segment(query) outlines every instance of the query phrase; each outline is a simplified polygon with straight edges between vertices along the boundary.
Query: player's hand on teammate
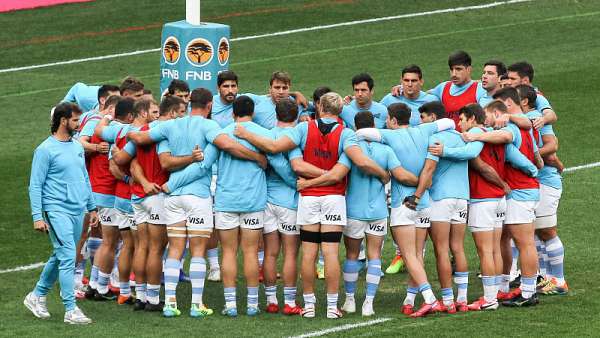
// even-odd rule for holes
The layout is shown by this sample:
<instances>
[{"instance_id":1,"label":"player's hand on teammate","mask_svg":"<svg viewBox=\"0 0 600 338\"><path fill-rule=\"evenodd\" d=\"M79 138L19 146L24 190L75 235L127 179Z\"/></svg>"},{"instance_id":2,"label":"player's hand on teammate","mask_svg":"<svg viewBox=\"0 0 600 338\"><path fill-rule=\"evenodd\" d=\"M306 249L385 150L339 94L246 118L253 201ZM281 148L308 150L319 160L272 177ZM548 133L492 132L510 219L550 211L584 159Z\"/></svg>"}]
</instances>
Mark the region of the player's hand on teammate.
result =
<instances>
[{"instance_id":1,"label":"player's hand on teammate","mask_svg":"<svg viewBox=\"0 0 600 338\"><path fill-rule=\"evenodd\" d=\"M538 118L533 120L533 128L537 130L541 129L545 124L544 118L542 117Z\"/></svg>"},{"instance_id":2,"label":"player's hand on teammate","mask_svg":"<svg viewBox=\"0 0 600 338\"><path fill-rule=\"evenodd\" d=\"M403 89L402 85L396 85L391 88L391 91L390 91L393 96L398 97L402 95L403 93Z\"/></svg>"},{"instance_id":3,"label":"player's hand on teammate","mask_svg":"<svg viewBox=\"0 0 600 338\"><path fill-rule=\"evenodd\" d=\"M389 172L387 171L385 171L385 174L381 177L380 178L381 181L384 185L391 181L391 176Z\"/></svg>"},{"instance_id":4,"label":"player's hand on teammate","mask_svg":"<svg viewBox=\"0 0 600 338\"><path fill-rule=\"evenodd\" d=\"M97 227L99 223L99 218L97 212L98 211L93 210L88 213L89 217L89 226L93 227Z\"/></svg>"},{"instance_id":5,"label":"player's hand on teammate","mask_svg":"<svg viewBox=\"0 0 600 338\"><path fill-rule=\"evenodd\" d=\"M420 198L414 195L409 196L405 197L403 204L408 208L415 211L420 201Z\"/></svg>"},{"instance_id":6,"label":"player's hand on teammate","mask_svg":"<svg viewBox=\"0 0 600 338\"><path fill-rule=\"evenodd\" d=\"M199 162L203 161L204 157L202 149L200 149L199 145L196 145L194 149L192 151L192 156L193 162Z\"/></svg>"},{"instance_id":7,"label":"player's hand on teammate","mask_svg":"<svg viewBox=\"0 0 600 338\"><path fill-rule=\"evenodd\" d=\"M146 195L154 195L160 193L162 190L161 186L157 184L152 182L148 182L147 184L143 184L143 189Z\"/></svg>"},{"instance_id":8,"label":"player's hand on teammate","mask_svg":"<svg viewBox=\"0 0 600 338\"><path fill-rule=\"evenodd\" d=\"M296 185L296 190L299 191L300 191L309 187L306 179L302 177L298 177Z\"/></svg>"},{"instance_id":9,"label":"player's hand on teammate","mask_svg":"<svg viewBox=\"0 0 600 338\"><path fill-rule=\"evenodd\" d=\"M505 182L504 183L503 188L505 195L509 196L508 195L512 192L512 190L509 185Z\"/></svg>"},{"instance_id":10,"label":"player's hand on teammate","mask_svg":"<svg viewBox=\"0 0 600 338\"><path fill-rule=\"evenodd\" d=\"M97 152L104 154L108 153L109 149L110 151L110 147L109 143L105 142L99 142L101 143L97 144Z\"/></svg>"},{"instance_id":11,"label":"player's hand on teammate","mask_svg":"<svg viewBox=\"0 0 600 338\"><path fill-rule=\"evenodd\" d=\"M169 188L167 183L165 183L161 186L161 190L166 193L170 193L171 192Z\"/></svg>"},{"instance_id":12,"label":"player's hand on teammate","mask_svg":"<svg viewBox=\"0 0 600 338\"><path fill-rule=\"evenodd\" d=\"M259 166L264 170L266 170L268 166L268 161L267 157L263 154L258 154L257 159L256 161Z\"/></svg>"},{"instance_id":13,"label":"player's hand on teammate","mask_svg":"<svg viewBox=\"0 0 600 338\"><path fill-rule=\"evenodd\" d=\"M45 221L41 220L37 220L39 221L34 221L34 222L33 226L34 230L47 233L48 231L48 226Z\"/></svg>"},{"instance_id":14,"label":"player's hand on teammate","mask_svg":"<svg viewBox=\"0 0 600 338\"><path fill-rule=\"evenodd\" d=\"M479 140L477 138L477 136L479 134L470 133L466 132L464 132L460 134L462 138L465 142L471 142Z\"/></svg>"},{"instance_id":15,"label":"player's hand on teammate","mask_svg":"<svg viewBox=\"0 0 600 338\"><path fill-rule=\"evenodd\" d=\"M305 96L300 92L295 92L294 94L296 103L300 105L305 109L309 106L309 103Z\"/></svg>"},{"instance_id":16,"label":"player's hand on teammate","mask_svg":"<svg viewBox=\"0 0 600 338\"><path fill-rule=\"evenodd\" d=\"M355 98L353 97L348 95L346 96L345 96L343 100L344 100L344 104L347 105L351 103L351 101Z\"/></svg>"},{"instance_id":17,"label":"player's hand on teammate","mask_svg":"<svg viewBox=\"0 0 600 338\"><path fill-rule=\"evenodd\" d=\"M236 123L234 130L234 135L242 139L244 139L246 138L248 133L245 127L239 123Z\"/></svg>"},{"instance_id":18,"label":"player's hand on teammate","mask_svg":"<svg viewBox=\"0 0 600 338\"><path fill-rule=\"evenodd\" d=\"M428 147L428 152L435 156L441 157L442 155L443 157L443 147L444 147L442 143L438 143L436 142L435 144Z\"/></svg>"},{"instance_id":19,"label":"player's hand on teammate","mask_svg":"<svg viewBox=\"0 0 600 338\"><path fill-rule=\"evenodd\" d=\"M499 129L504 127L508 124L510 117L510 115L508 114L502 114L496 119L494 125L494 129Z\"/></svg>"},{"instance_id":20,"label":"player's hand on teammate","mask_svg":"<svg viewBox=\"0 0 600 338\"><path fill-rule=\"evenodd\" d=\"M116 155L120 150L116 144L113 144L113 146L110 150L112 158L113 157L117 156Z\"/></svg>"}]
</instances>

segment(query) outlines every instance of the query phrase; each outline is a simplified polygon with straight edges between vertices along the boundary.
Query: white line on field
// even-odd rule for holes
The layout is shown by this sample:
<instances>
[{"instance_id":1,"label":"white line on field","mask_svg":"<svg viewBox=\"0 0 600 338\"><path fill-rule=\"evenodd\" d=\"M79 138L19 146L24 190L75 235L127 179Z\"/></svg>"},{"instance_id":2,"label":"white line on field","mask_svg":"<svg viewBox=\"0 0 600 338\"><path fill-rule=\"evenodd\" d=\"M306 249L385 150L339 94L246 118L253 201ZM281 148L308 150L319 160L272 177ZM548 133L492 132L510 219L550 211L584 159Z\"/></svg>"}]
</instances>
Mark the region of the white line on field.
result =
<instances>
[{"instance_id":1,"label":"white line on field","mask_svg":"<svg viewBox=\"0 0 600 338\"><path fill-rule=\"evenodd\" d=\"M349 330L362 327L375 325L392 320L392 318L385 317L381 318L364 322L353 324L348 324L322 330L311 332L304 334L296 336L291 336L288 338L300 338L317 337L326 335L332 333Z\"/></svg>"},{"instance_id":2,"label":"white line on field","mask_svg":"<svg viewBox=\"0 0 600 338\"><path fill-rule=\"evenodd\" d=\"M286 35L304 32L329 29L339 27L358 25L377 22L432 15L439 14L460 12L473 10L493 8L499 6L519 3L530 2L535 0L510 0L508 1L500 1L479 5L468 6L435 10L422 12L412 13L383 17L344 22L333 24L315 26L258 35L245 36L231 39L231 41L240 41L258 39L269 37ZM10 68L0 69L0 73L8 73L64 65L88 62L143 54L161 51L161 48L153 48L151 49L134 51L130 52L85 58L35 65Z\"/></svg>"},{"instance_id":3,"label":"white line on field","mask_svg":"<svg viewBox=\"0 0 600 338\"><path fill-rule=\"evenodd\" d=\"M20 266L13 268L10 269L0 270L0 274L30 270L35 269L41 267L45 265L45 262L39 262L37 263L30 264L28 265ZM600 162L596 162L568 168L564 169L564 173L568 173L580 170L592 168L596 167L600 167Z\"/></svg>"}]
</instances>

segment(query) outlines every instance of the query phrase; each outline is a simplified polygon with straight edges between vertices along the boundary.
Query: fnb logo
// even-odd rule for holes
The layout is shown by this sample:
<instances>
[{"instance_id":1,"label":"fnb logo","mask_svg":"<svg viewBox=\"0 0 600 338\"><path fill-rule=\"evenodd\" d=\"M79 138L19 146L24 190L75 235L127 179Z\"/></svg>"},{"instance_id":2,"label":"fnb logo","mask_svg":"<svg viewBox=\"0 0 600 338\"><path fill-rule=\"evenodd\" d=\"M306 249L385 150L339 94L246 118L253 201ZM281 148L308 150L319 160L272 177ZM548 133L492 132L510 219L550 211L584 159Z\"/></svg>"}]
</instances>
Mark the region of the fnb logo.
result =
<instances>
[{"instance_id":1,"label":"fnb logo","mask_svg":"<svg viewBox=\"0 0 600 338\"><path fill-rule=\"evenodd\" d=\"M227 63L229 58L230 52L230 48L228 39L224 37L222 37L219 42L218 49L218 60L220 65L223 66Z\"/></svg>"},{"instance_id":2,"label":"fnb logo","mask_svg":"<svg viewBox=\"0 0 600 338\"><path fill-rule=\"evenodd\" d=\"M189 42L186 48L186 59L194 66L200 67L204 66L210 62L213 58L214 50L212 44L208 40L201 38L196 38Z\"/></svg>"},{"instance_id":3,"label":"fnb logo","mask_svg":"<svg viewBox=\"0 0 600 338\"><path fill-rule=\"evenodd\" d=\"M162 50L163 57L166 63L171 65L177 63L180 57L180 44L176 37L170 36L165 41Z\"/></svg>"},{"instance_id":4,"label":"fnb logo","mask_svg":"<svg viewBox=\"0 0 600 338\"><path fill-rule=\"evenodd\" d=\"M197 225L201 225L205 224L204 218L198 217L189 217L188 220L189 223Z\"/></svg>"},{"instance_id":5,"label":"fnb logo","mask_svg":"<svg viewBox=\"0 0 600 338\"><path fill-rule=\"evenodd\" d=\"M258 225L260 224L259 219L255 218L251 219L244 219L243 222L244 220L244 225Z\"/></svg>"},{"instance_id":6,"label":"fnb logo","mask_svg":"<svg viewBox=\"0 0 600 338\"><path fill-rule=\"evenodd\" d=\"M384 227L383 225L375 224L369 224L369 230L372 231L378 232L382 232L384 231Z\"/></svg>"},{"instance_id":7,"label":"fnb logo","mask_svg":"<svg viewBox=\"0 0 600 338\"><path fill-rule=\"evenodd\" d=\"M337 215L325 215L325 220L328 221L341 221L341 217L338 213Z\"/></svg>"}]
</instances>

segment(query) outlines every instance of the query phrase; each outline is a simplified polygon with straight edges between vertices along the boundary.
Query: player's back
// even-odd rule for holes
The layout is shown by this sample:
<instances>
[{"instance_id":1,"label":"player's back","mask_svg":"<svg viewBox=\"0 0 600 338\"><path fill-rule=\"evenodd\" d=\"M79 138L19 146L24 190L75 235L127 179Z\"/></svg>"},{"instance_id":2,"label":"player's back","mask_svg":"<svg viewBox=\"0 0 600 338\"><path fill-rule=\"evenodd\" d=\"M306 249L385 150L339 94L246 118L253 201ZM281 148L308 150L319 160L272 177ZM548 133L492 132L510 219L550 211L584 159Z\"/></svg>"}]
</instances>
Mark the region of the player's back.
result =
<instances>
[{"instance_id":1,"label":"player's back","mask_svg":"<svg viewBox=\"0 0 600 338\"><path fill-rule=\"evenodd\" d=\"M218 173L215 203L215 210L229 212L250 212L264 210L267 201L266 184L266 175L264 170L254 161L243 160L235 157L225 151L221 151L218 162ZM272 138L270 131L253 122L240 122L248 131L264 137ZM221 131L237 141L242 145L250 150L257 151L255 147L246 141L238 138L234 135L235 124L231 124Z\"/></svg>"},{"instance_id":2,"label":"player's back","mask_svg":"<svg viewBox=\"0 0 600 338\"><path fill-rule=\"evenodd\" d=\"M432 184L430 188L430 195L432 200L436 201L447 198L456 198L468 200L469 196L468 161L458 161L445 158L441 158L428 154L427 158L439 160L432 179ZM454 148L466 146L460 134L454 130L446 130L433 135L430 139L430 144L441 143L445 147Z\"/></svg>"},{"instance_id":3,"label":"player's back","mask_svg":"<svg viewBox=\"0 0 600 338\"><path fill-rule=\"evenodd\" d=\"M272 204L291 209L297 209L298 193L295 188L295 182L296 176L291 169L291 165L289 162L289 156L288 152L284 152L284 153L268 156L270 164L266 171L266 175L268 202ZM287 182L274 169L272 164L271 164L275 157L279 157L279 161L283 159L285 163L281 163L282 166L285 166L289 174L287 178L288 180L292 179L294 184L293 187L289 184L293 182ZM275 139L282 135L284 129L279 127L275 127L270 131Z\"/></svg>"}]
</instances>

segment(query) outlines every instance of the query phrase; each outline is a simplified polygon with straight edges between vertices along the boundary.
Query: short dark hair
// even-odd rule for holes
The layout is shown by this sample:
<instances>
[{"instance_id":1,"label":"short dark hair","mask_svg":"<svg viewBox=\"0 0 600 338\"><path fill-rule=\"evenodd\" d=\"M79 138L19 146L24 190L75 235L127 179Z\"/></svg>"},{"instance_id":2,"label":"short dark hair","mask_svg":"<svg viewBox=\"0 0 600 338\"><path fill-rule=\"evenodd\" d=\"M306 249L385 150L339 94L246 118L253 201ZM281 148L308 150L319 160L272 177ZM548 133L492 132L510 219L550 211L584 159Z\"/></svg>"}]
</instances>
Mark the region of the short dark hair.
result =
<instances>
[{"instance_id":1,"label":"short dark hair","mask_svg":"<svg viewBox=\"0 0 600 338\"><path fill-rule=\"evenodd\" d=\"M515 72L522 78L527 77L531 83L532 81L533 83L534 74L534 70L533 65L525 61L521 61L513 64L508 67L508 71Z\"/></svg>"},{"instance_id":2,"label":"short dark hair","mask_svg":"<svg viewBox=\"0 0 600 338\"><path fill-rule=\"evenodd\" d=\"M270 81L270 86L272 85L275 80L282 82L287 85L291 87L291 79L290 75L286 72L280 71L275 71L274 73L273 71Z\"/></svg>"},{"instance_id":3,"label":"short dark hair","mask_svg":"<svg viewBox=\"0 0 600 338\"><path fill-rule=\"evenodd\" d=\"M511 87L505 87L496 92L493 96L494 99L498 99L503 101L509 98L516 104L520 104L520 97L518 92L515 88Z\"/></svg>"},{"instance_id":4,"label":"short dark hair","mask_svg":"<svg viewBox=\"0 0 600 338\"><path fill-rule=\"evenodd\" d=\"M486 117L485 112L482 107L478 104L476 103L471 103L473 104L468 104L459 109L459 116L463 115L468 119L475 117L476 122L479 124L484 124L485 122Z\"/></svg>"},{"instance_id":5,"label":"short dark hair","mask_svg":"<svg viewBox=\"0 0 600 338\"><path fill-rule=\"evenodd\" d=\"M173 79L169 85L167 89L169 95L174 95L176 91L183 92L190 92L190 88L187 82L182 80L177 79Z\"/></svg>"},{"instance_id":6,"label":"short dark hair","mask_svg":"<svg viewBox=\"0 0 600 338\"><path fill-rule=\"evenodd\" d=\"M133 114L135 100L133 98L129 97L125 97L120 99L117 103L115 107L115 117L119 119L124 119L129 114Z\"/></svg>"},{"instance_id":7,"label":"short dark hair","mask_svg":"<svg viewBox=\"0 0 600 338\"><path fill-rule=\"evenodd\" d=\"M460 50L451 54L448 59L448 64L449 68L451 68L455 66L463 66L467 67L472 65L472 60L470 56L467 52Z\"/></svg>"},{"instance_id":8,"label":"short dark hair","mask_svg":"<svg viewBox=\"0 0 600 338\"><path fill-rule=\"evenodd\" d=\"M406 104L402 103L395 103L388 106L388 114L390 119L395 119L399 125L408 125L410 120L411 114L411 110Z\"/></svg>"},{"instance_id":9,"label":"short dark hair","mask_svg":"<svg viewBox=\"0 0 600 338\"><path fill-rule=\"evenodd\" d=\"M421 68L417 65L416 64L412 64L407 66L402 69L402 77L407 73L414 73L418 75L419 79L422 79L422 72Z\"/></svg>"},{"instance_id":10,"label":"short dark hair","mask_svg":"<svg viewBox=\"0 0 600 338\"><path fill-rule=\"evenodd\" d=\"M433 102L428 102L419 107L419 111L420 113L424 113L429 115L433 114L435 115L437 119L445 118L446 116L446 112L444 107L442 103L438 101L431 101Z\"/></svg>"},{"instance_id":11,"label":"short dark hair","mask_svg":"<svg viewBox=\"0 0 600 338\"><path fill-rule=\"evenodd\" d=\"M202 109L206 108L209 103L213 101L213 96L211 92L207 89L203 88L196 88L191 92L190 99L190 105L192 109L198 108Z\"/></svg>"},{"instance_id":12,"label":"short dark hair","mask_svg":"<svg viewBox=\"0 0 600 338\"><path fill-rule=\"evenodd\" d=\"M505 73L506 74L501 74L499 77L500 80L506 80L508 79L508 75Z\"/></svg>"},{"instance_id":13,"label":"short dark hair","mask_svg":"<svg viewBox=\"0 0 600 338\"><path fill-rule=\"evenodd\" d=\"M296 121L298 117L298 107L296 103L288 98L284 98L276 103L275 108L277 120L283 122L288 123Z\"/></svg>"},{"instance_id":14,"label":"short dark hair","mask_svg":"<svg viewBox=\"0 0 600 338\"><path fill-rule=\"evenodd\" d=\"M227 70L219 73L217 77L217 86L219 87L226 81L235 81L236 85L238 82L238 77L233 71Z\"/></svg>"},{"instance_id":15,"label":"short dark hair","mask_svg":"<svg viewBox=\"0 0 600 338\"><path fill-rule=\"evenodd\" d=\"M124 79L119 88L119 89L122 96L125 91L129 91L136 92L144 89L144 84L138 79L132 76L129 76Z\"/></svg>"},{"instance_id":16,"label":"short dark hair","mask_svg":"<svg viewBox=\"0 0 600 338\"><path fill-rule=\"evenodd\" d=\"M121 100L121 96L117 95L110 95L106 100L104 106L105 108L110 106L114 106Z\"/></svg>"},{"instance_id":17,"label":"short dark hair","mask_svg":"<svg viewBox=\"0 0 600 338\"><path fill-rule=\"evenodd\" d=\"M492 101L486 105L485 110L492 111L497 110L504 114L508 112L507 106L501 101L496 99Z\"/></svg>"},{"instance_id":18,"label":"short dark hair","mask_svg":"<svg viewBox=\"0 0 600 338\"><path fill-rule=\"evenodd\" d=\"M322 96L327 93L332 91L329 87L325 86L321 86L321 87L316 88L314 92L313 93L313 102L315 103L320 100L321 96Z\"/></svg>"},{"instance_id":19,"label":"short dark hair","mask_svg":"<svg viewBox=\"0 0 600 338\"><path fill-rule=\"evenodd\" d=\"M504 75L508 72L507 71L505 64L503 62L496 60L489 60L484 64L484 68L486 66L494 66L496 67L496 71L499 77L500 76Z\"/></svg>"},{"instance_id":20,"label":"short dark hair","mask_svg":"<svg viewBox=\"0 0 600 338\"><path fill-rule=\"evenodd\" d=\"M186 103L180 98L176 96L165 96L161 102L159 108L159 114L160 116L164 116L168 114L170 112L174 110L178 110L180 106L181 105Z\"/></svg>"},{"instance_id":21,"label":"short dark hair","mask_svg":"<svg viewBox=\"0 0 600 338\"><path fill-rule=\"evenodd\" d=\"M156 105L156 102L152 99L139 99L141 100L137 100L134 104L133 111L134 117L135 117L139 116L142 111L150 112L149 111L152 104Z\"/></svg>"},{"instance_id":22,"label":"short dark hair","mask_svg":"<svg viewBox=\"0 0 600 338\"><path fill-rule=\"evenodd\" d=\"M521 100L526 99L528 100L528 107L531 108L535 108L535 104L537 99L537 94L535 90L532 86L523 84L522 84L515 87L518 93Z\"/></svg>"},{"instance_id":23,"label":"short dark hair","mask_svg":"<svg viewBox=\"0 0 600 338\"><path fill-rule=\"evenodd\" d=\"M103 84L98 90L98 101L100 98L104 98L109 96L110 92L120 92L120 90L118 86L107 84Z\"/></svg>"},{"instance_id":24,"label":"short dark hair","mask_svg":"<svg viewBox=\"0 0 600 338\"><path fill-rule=\"evenodd\" d=\"M370 90L372 90L374 86L374 81L372 77L369 74L365 73L361 73L356 75L352 78L352 85L353 87L358 84L364 82L366 82L369 89Z\"/></svg>"},{"instance_id":25,"label":"short dark hair","mask_svg":"<svg viewBox=\"0 0 600 338\"><path fill-rule=\"evenodd\" d=\"M78 105L74 103L68 102L63 102L55 107L52 115L51 124L51 133L56 133L60 126L61 119L64 118L68 119L72 118L73 114L78 114L79 116L82 112Z\"/></svg>"},{"instance_id":26,"label":"short dark hair","mask_svg":"<svg viewBox=\"0 0 600 338\"><path fill-rule=\"evenodd\" d=\"M249 97L245 95L241 95L236 98L233 103L233 115L237 117L252 116L254 112L254 104L253 100Z\"/></svg>"},{"instance_id":27,"label":"short dark hair","mask_svg":"<svg viewBox=\"0 0 600 338\"><path fill-rule=\"evenodd\" d=\"M375 127L373 114L371 112L367 111L361 111L356 114L354 118L354 122L355 124L356 130L364 128L373 128Z\"/></svg>"}]
</instances>

